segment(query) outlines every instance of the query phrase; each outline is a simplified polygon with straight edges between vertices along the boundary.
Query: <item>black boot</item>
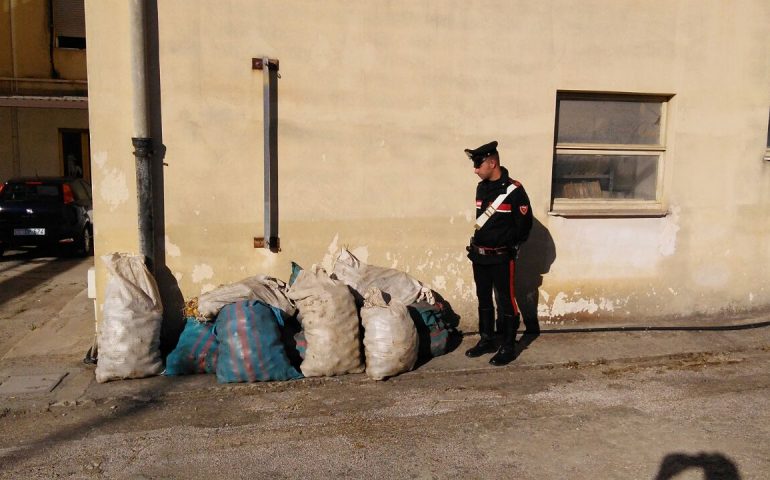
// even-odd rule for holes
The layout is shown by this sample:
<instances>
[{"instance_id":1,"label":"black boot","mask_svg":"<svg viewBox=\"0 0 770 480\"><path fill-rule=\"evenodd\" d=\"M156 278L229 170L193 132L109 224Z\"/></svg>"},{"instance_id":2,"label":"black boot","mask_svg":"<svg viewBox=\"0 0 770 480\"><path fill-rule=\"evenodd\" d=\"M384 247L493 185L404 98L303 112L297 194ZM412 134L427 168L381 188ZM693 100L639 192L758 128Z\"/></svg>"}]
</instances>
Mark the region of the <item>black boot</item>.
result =
<instances>
[{"instance_id":1,"label":"black boot","mask_svg":"<svg viewBox=\"0 0 770 480\"><path fill-rule=\"evenodd\" d=\"M519 321L519 316L505 315L502 327L502 343L496 354L490 359L489 363L495 366L499 366L506 365L515 359L516 355L516 341L515 339Z\"/></svg>"},{"instance_id":2,"label":"black boot","mask_svg":"<svg viewBox=\"0 0 770 480\"><path fill-rule=\"evenodd\" d=\"M475 346L466 351L465 356L473 358L478 357L484 354L495 352L496 348L494 337L494 309L479 309L479 324L480 340Z\"/></svg>"}]
</instances>

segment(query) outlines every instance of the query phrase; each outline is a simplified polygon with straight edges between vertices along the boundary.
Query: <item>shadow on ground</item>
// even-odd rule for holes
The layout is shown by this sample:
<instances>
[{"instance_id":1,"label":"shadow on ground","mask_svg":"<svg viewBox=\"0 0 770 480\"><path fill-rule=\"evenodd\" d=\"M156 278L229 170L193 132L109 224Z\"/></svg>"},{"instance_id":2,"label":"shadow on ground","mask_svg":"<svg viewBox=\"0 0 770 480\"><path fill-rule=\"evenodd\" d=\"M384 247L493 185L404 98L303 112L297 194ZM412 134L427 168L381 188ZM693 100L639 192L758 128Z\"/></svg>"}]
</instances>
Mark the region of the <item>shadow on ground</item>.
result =
<instances>
[{"instance_id":1,"label":"shadow on ground","mask_svg":"<svg viewBox=\"0 0 770 480\"><path fill-rule=\"evenodd\" d=\"M86 262L93 262L92 257L82 258L69 258L65 257L51 258L51 251L36 248L34 249L13 251L0 257L0 273L4 278L0 277L0 306L17 297L22 296L27 292L48 281L55 276L78 266ZM7 271L25 264L34 264L34 266L11 276L4 275Z\"/></svg>"},{"instance_id":2,"label":"shadow on ground","mask_svg":"<svg viewBox=\"0 0 770 480\"><path fill-rule=\"evenodd\" d=\"M653 480L668 480L673 479L682 473L689 470L698 470L702 471L704 480L741 480L738 468L733 461L726 456L720 453L700 453L696 455L691 455L683 453L674 453L666 456L661 463L659 471Z\"/></svg>"}]
</instances>

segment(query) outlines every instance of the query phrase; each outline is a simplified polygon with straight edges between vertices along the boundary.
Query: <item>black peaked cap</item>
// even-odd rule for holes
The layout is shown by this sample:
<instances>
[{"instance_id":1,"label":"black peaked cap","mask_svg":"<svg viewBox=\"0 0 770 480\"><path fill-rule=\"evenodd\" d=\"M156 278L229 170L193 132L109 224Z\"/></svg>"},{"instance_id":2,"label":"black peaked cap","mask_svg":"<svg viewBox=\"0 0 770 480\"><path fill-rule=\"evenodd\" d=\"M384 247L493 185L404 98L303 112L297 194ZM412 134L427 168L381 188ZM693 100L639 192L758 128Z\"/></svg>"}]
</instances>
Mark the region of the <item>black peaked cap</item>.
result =
<instances>
[{"instance_id":1,"label":"black peaked cap","mask_svg":"<svg viewBox=\"0 0 770 480\"><path fill-rule=\"evenodd\" d=\"M475 162L480 161L489 156L493 154L497 153L498 141L493 141L483 145L475 149L465 149L464 151L469 158L470 159Z\"/></svg>"}]
</instances>

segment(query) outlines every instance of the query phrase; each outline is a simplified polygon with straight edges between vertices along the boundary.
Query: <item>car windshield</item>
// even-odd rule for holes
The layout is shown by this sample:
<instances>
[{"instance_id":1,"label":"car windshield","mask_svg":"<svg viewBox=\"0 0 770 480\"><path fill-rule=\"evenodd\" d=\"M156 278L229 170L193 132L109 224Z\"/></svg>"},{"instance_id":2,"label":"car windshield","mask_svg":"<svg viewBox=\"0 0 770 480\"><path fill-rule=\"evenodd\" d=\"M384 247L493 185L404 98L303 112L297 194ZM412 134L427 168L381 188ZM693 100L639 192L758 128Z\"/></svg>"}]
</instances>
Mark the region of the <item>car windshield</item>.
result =
<instances>
[{"instance_id":1,"label":"car windshield","mask_svg":"<svg viewBox=\"0 0 770 480\"><path fill-rule=\"evenodd\" d=\"M31 201L44 202L60 201L60 193L59 186L55 184L45 184L38 182L29 182L27 183L13 183L7 184L0 195L0 200L8 202L10 201L17 202Z\"/></svg>"}]
</instances>

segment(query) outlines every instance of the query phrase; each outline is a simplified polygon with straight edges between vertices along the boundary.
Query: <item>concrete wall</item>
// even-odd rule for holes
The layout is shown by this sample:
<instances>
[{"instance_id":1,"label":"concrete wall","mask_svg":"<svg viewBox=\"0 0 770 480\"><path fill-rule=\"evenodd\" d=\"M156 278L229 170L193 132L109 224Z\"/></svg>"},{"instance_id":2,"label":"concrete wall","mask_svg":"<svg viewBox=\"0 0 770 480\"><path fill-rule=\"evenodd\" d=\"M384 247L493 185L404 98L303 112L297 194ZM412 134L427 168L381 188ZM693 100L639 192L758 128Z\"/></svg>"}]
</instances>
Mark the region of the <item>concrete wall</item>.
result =
<instances>
[{"instance_id":1,"label":"concrete wall","mask_svg":"<svg viewBox=\"0 0 770 480\"><path fill-rule=\"evenodd\" d=\"M52 67L55 68L60 78L70 80L86 80L86 51L79 50L54 48L51 52L51 36L49 26L50 16L48 0L1 0L0 5L0 64L0 77L10 77L43 79L52 77ZM14 68L12 49L16 51Z\"/></svg>"},{"instance_id":2,"label":"concrete wall","mask_svg":"<svg viewBox=\"0 0 770 480\"><path fill-rule=\"evenodd\" d=\"M642 322L644 317L743 310L770 305L767 266L770 260L770 164L763 162L770 102L770 4L761 0L626 2L609 1L273 2L159 1L160 115L164 153L161 245L167 267L162 281L178 300L258 272L288 279L290 262L330 264L333 251L346 244L368 262L403 269L441 292L463 316L464 327L474 327L475 299L470 265L463 251L473 226L475 177L462 149L498 139L503 164L526 186L538 224L523 252L518 274L523 298L545 323L587 319ZM549 216L556 94L561 90L674 94L669 106L663 201L670 212L662 218L566 218ZM134 173L130 148L131 106L128 13L125 1L87 1L91 130L98 255L117 250L137 251ZM280 59L279 102L280 254L252 248L252 237L262 234L262 73L250 69L251 58L264 55ZM106 274L97 261L100 297Z\"/></svg>"},{"instance_id":3,"label":"concrete wall","mask_svg":"<svg viewBox=\"0 0 770 480\"><path fill-rule=\"evenodd\" d=\"M87 89L86 80L86 52L82 50L51 48L51 42L49 1L45 0L0 0L0 78L0 96L51 96L84 95ZM88 128L86 111L68 109L17 108L16 127L18 133L18 148L14 159L13 136L14 125L10 107L0 107L0 181L12 176L38 173L56 175L61 174L58 128Z\"/></svg>"},{"instance_id":4,"label":"concrete wall","mask_svg":"<svg viewBox=\"0 0 770 480\"><path fill-rule=\"evenodd\" d=\"M11 109L7 108L0 108L0 182L5 181L13 175L13 153L12 124Z\"/></svg>"},{"instance_id":5,"label":"concrete wall","mask_svg":"<svg viewBox=\"0 0 770 480\"><path fill-rule=\"evenodd\" d=\"M87 110L24 108L18 109L19 127L19 142L21 175L54 175L63 175L63 168L60 157L59 134L59 128L76 129L88 129L88 114Z\"/></svg>"},{"instance_id":6,"label":"concrete wall","mask_svg":"<svg viewBox=\"0 0 770 480\"><path fill-rule=\"evenodd\" d=\"M13 42L3 42L2 50L9 50L13 46L16 50L15 77L43 78L50 76L51 68L49 57L49 47L50 37L48 29L48 23L47 2L40 0L10 0L2 10L3 23L9 24L11 14L13 18Z\"/></svg>"}]
</instances>

